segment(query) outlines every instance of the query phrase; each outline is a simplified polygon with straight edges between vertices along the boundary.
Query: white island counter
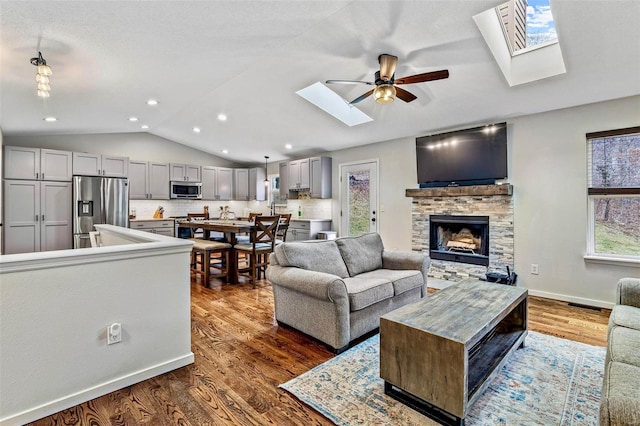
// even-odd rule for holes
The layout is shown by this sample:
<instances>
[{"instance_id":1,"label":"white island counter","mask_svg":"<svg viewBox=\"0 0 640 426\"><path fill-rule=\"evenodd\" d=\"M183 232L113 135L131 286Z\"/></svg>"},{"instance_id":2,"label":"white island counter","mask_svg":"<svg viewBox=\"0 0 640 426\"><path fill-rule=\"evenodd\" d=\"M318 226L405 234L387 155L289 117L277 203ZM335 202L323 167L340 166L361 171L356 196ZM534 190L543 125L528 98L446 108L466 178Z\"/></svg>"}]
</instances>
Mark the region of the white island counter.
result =
<instances>
[{"instance_id":1,"label":"white island counter","mask_svg":"<svg viewBox=\"0 0 640 426\"><path fill-rule=\"evenodd\" d=\"M102 247L0 256L0 425L23 424L152 377L192 363L194 359L191 349L189 255L193 242L109 225L98 225ZM107 326L120 322L122 333L121 342L107 346Z\"/></svg>"}]
</instances>

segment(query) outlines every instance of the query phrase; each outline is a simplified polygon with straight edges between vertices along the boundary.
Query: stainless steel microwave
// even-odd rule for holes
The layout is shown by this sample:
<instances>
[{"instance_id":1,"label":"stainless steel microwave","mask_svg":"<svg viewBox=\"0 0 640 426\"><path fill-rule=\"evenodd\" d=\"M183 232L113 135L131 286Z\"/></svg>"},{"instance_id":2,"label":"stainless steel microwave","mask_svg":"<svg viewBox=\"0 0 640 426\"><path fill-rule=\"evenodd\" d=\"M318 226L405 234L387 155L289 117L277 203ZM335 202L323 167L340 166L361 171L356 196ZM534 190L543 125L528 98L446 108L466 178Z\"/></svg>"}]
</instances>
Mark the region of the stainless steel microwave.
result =
<instances>
[{"instance_id":1,"label":"stainless steel microwave","mask_svg":"<svg viewBox=\"0 0 640 426\"><path fill-rule=\"evenodd\" d=\"M201 186L201 182L194 182L174 181L170 181L170 199L202 199Z\"/></svg>"}]
</instances>

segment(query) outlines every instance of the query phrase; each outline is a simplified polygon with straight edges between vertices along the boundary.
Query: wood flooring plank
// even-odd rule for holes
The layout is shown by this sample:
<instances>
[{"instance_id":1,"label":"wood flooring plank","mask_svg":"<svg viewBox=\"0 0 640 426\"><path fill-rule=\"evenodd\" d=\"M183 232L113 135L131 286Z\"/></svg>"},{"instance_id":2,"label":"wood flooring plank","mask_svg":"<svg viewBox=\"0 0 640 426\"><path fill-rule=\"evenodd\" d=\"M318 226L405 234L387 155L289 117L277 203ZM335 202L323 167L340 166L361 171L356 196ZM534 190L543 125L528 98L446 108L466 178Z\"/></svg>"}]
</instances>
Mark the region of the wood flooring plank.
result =
<instances>
[{"instance_id":1,"label":"wood flooring plank","mask_svg":"<svg viewBox=\"0 0 640 426\"><path fill-rule=\"evenodd\" d=\"M198 282L191 282L191 314L192 350L195 356L195 363L84 403L32 423L37 426L132 425L331 425L330 421L277 386L335 356L327 346L289 327L278 327L274 317L272 289L267 281L260 281L255 290L249 282L228 285L214 279L209 289ZM529 329L547 334L595 345L605 346L609 310L598 311L570 306L565 302L529 296Z\"/></svg>"}]
</instances>

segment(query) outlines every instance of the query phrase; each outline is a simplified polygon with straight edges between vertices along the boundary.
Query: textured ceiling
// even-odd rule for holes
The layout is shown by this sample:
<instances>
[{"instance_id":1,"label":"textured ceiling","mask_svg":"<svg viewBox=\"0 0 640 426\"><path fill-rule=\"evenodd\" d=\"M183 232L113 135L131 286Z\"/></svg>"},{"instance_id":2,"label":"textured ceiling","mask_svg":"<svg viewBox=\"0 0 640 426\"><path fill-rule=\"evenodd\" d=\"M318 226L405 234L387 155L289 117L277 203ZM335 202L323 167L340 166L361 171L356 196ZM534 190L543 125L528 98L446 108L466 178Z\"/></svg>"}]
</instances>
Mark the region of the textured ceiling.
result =
<instances>
[{"instance_id":1,"label":"textured ceiling","mask_svg":"<svg viewBox=\"0 0 640 426\"><path fill-rule=\"evenodd\" d=\"M260 163L267 154L273 161L408 136L422 135L450 128L502 120L511 117L640 94L640 0L600 1L551 0L552 8L567 70L566 74L509 88L471 17L500 3L488 1L424 1L74 1L0 1L0 126L4 134L44 134L141 132L140 124L150 125L148 132L234 161ZM379 106L370 98L358 106L375 121L350 128L296 95L296 91L313 83L330 79L372 80L380 52L399 56L396 77L448 68L450 79L404 86L419 98L410 104L399 101ZM35 95L35 68L28 62L40 50L53 70L51 98L43 101ZM331 86L349 101L368 90L368 86ZM145 105L148 98L160 100L155 108ZM45 123L43 117L53 115L60 121ZM229 119L222 123L215 117L224 112ZM139 123L128 122L130 116L140 117ZM194 125L201 128L199 135L192 131ZM290 152L283 146L288 143L294 146Z\"/></svg>"}]
</instances>

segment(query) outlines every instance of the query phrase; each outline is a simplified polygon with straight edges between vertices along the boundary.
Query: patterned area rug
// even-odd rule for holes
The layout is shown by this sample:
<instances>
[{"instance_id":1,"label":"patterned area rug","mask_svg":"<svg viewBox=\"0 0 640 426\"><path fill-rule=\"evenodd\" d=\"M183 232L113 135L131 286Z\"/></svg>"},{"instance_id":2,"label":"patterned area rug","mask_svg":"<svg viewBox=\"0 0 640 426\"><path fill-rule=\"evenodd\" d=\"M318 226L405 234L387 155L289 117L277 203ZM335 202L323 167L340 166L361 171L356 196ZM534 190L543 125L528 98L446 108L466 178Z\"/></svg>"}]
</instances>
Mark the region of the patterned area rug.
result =
<instances>
[{"instance_id":1,"label":"patterned area rug","mask_svg":"<svg viewBox=\"0 0 640 426\"><path fill-rule=\"evenodd\" d=\"M524 348L514 352L500 372L472 407L464 422L468 425L597 425L601 387L603 380L605 349L529 331ZM436 423L384 394L383 381L379 376L379 334L355 347L280 386L339 425L428 425Z\"/></svg>"}]
</instances>

